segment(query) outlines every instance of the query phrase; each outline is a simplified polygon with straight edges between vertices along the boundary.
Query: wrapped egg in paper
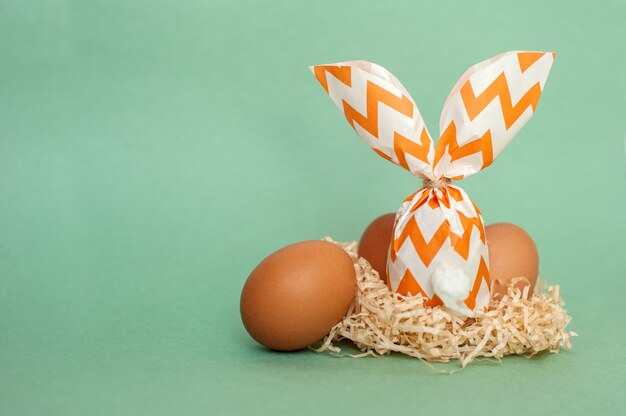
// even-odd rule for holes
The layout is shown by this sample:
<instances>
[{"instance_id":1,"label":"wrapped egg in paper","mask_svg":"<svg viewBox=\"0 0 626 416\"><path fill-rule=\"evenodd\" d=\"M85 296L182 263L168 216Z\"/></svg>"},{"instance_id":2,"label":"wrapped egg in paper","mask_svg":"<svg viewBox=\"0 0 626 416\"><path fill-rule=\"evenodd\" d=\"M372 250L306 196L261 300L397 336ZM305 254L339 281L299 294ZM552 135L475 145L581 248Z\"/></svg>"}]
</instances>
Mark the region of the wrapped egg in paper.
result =
<instances>
[{"instance_id":1,"label":"wrapped egg in paper","mask_svg":"<svg viewBox=\"0 0 626 416\"><path fill-rule=\"evenodd\" d=\"M420 295L425 297L429 306L443 305L461 316L474 316L476 312L485 310L489 302L490 279L484 226L480 211L466 193L452 182L475 173L490 165L534 113L554 59L555 53L511 51L501 54L472 67L465 72L451 91L443 107L440 120L440 138L435 145L414 101L396 77L383 67L367 61L352 61L311 67L315 76L359 136L380 156L404 168L423 181L423 187L405 199L396 215L387 265L388 285L390 289L404 295Z\"/></svg>"}]
</instances>

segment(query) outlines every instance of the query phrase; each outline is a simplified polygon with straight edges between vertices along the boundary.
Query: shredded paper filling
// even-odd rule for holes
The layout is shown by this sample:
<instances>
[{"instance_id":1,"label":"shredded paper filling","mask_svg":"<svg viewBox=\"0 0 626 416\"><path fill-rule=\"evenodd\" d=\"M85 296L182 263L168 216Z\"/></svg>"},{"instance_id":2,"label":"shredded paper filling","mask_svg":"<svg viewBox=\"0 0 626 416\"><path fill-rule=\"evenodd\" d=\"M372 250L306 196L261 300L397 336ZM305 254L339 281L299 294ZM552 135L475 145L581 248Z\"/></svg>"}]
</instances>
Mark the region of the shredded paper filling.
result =
<instances>
[{"instance_id":1,"label":"shredded paper filling","mask_svg":"<svg viewBox=\"0 0 626 416\"><path fill-rule=\"evenodd\" d=\"M547 286L530 294L527 287L522 290L511 285L506 296L491 300L487 311L474 318L466 319L457 316L443 307L426 307L422 296L404 296L391 292L368 262L357 254L357 243L336 243L346 250L354 262L356 273L356 296L344 318L336 325L318 346L311 347L314 351L340 353L341 349L335 342L345 339L351 340L362 352L361 354L347 354L353 357L378 356L396 352L417 358L424 362L447 362L456 358L463 368L478 358L498 360L507 355L519 355L531 357L545 350L556 354L562 348L571 349L570 338L578 334L566 329L571 319L563 308L564 303L559 292L559 286ZM327 237L327 241L335 242Z\"/></svg>"}]
</instances>

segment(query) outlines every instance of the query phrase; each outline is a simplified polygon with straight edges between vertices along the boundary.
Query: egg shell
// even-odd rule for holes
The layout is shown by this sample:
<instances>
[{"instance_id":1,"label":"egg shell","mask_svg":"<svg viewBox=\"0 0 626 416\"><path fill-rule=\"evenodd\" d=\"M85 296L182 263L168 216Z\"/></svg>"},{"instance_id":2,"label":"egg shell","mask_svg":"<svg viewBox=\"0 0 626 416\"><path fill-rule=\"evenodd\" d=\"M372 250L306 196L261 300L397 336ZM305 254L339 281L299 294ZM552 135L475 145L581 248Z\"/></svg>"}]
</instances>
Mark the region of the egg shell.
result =
<instances>
[{"instance_id":1,"label":"egg shell","mask_svg":"<svg viewBox=\"0 0 626 416\"><path fill-rule=\"evenodd\" d=\"M395 219L395 213L388 213L377 218L371 222L364 232L360 240L358 250L359 256L365 258L371 265L374 270L376 270L383 281L387 282L387 258L392 236L393 226Z\"/></svg>"},{"instance_id":2,"label":"egg shell","mask_svg":"<svg viewBox=\"0 0 626 416\"><path fill-rule=\"evenodd\" d=\"M247 331L259 343L271 349L282 351L290 351L304 348L323 338L345 315L355 295L356 275L353 261L342 248L329 242L316 240L299 242L285 247L273 253L263 260L251 273L242 290L240 305L241 317Z\"/></svg>"},{"instance_id":3,"label":"egg shell","mask_svg":"<svg viewBox=\"0 0 626 416\"><path fill-rule=\"evenodd\" d=\"M515 277L525 277L528 281L521 281L514 286L521 288L530 285L531 294L537 281L539 266L539 256L535 243L527 232L514 224L506 223L498 223L485 226L486 237L489 253L489 266L491 283L491 296L497 296L506 294L507 288Z\"/></svg>"}]
</instances>

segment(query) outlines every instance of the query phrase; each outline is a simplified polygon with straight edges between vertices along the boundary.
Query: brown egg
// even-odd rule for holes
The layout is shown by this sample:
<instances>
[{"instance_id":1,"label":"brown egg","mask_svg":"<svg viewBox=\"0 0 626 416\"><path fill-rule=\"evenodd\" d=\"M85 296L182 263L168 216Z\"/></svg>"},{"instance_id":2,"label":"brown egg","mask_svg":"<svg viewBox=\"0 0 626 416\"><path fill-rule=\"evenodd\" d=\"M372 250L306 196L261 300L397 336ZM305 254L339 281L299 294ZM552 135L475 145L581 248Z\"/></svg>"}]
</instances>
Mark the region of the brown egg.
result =
<instances>
[{"instance_id":1,"label":"brown egg","mask_svg":"<svg viewBox=\"0 0 626 416\"><path fill-rule=\"evenodd\" d=\"M529 234L518 226L508 223L497 223L485 227L486 236L489 253L489 264L492 287L491 296L506 294L508 286L514 277L525 277L529 281L520 281L516 286L520 288L530 285L531 294L538 278L539 257L536 246Z\"/></svg>"},{"instance_id":2,"label":"brown egg","mask_svg":"<svg viewBox=\"0 0 626 416\"><path fill-rule=\"evenodd\" d=\"M241 316L245 327L251 336L259 343L274 350L287 351L302 349L323 338L345 315L355 295L356 278L353 261L341 247L327 241L304 241L284 247L265 258L251 273L243 288L240 303Z\"/></svg>"},{"instance_id":3,"label":"brown egg","mask_svg":"<svg viewBox=\"0 0 626 416\"><path fill-rule=\"evenodd\" d=\"M365 258L379 274L383 281L387 282L387 258L392 236L392 231L395 218L395 213L389 213L376 218L365 230L360 240L358 251L359 256Z\"/></svg>"}]
</instances>

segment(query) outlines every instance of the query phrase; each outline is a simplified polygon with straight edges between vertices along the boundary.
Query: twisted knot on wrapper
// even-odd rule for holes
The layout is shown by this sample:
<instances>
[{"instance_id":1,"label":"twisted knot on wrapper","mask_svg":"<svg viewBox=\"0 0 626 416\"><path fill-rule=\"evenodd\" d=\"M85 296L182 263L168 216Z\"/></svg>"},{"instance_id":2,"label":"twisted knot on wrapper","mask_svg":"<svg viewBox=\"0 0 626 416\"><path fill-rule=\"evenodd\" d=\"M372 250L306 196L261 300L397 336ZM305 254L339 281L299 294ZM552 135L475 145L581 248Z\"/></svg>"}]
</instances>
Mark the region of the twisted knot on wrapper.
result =
<instances>
[{"instance_id":1,"label":"twisted knot on wrapper","mask_svg":"<svg viewBox=\"0 0 626 416\"><path fill-rule=\"evenodd\" d=\"M437 188L444 187L450 184L451 182L452 181L448 178L443 177L439 179L424 179L423 182L423 188Z\"/></svg>"}]
</instances>

